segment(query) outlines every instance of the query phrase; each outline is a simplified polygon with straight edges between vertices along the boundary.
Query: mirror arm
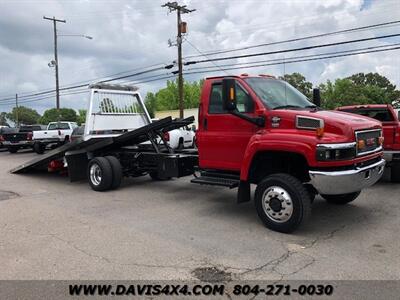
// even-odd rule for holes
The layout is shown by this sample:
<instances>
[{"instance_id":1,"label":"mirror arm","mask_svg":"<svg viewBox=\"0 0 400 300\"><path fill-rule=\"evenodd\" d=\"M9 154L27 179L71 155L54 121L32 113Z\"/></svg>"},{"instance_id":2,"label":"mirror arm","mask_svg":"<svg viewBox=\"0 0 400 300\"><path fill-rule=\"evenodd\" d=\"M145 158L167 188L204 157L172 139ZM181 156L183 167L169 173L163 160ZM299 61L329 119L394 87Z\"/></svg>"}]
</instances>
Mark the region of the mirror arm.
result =
<instances>
[{"instance_id":1,"label":"mirror arm","mask_svg":"<svg viewBox=\"0 0 400 300\"><path fill-rule=\"evenodd\" d=\"M247 121L256 125L260 127L264 127L265 125L265 118L264 116L254 117L250 117L235 110L230 112L229 113Z\"/></svg>"}]
</instances>

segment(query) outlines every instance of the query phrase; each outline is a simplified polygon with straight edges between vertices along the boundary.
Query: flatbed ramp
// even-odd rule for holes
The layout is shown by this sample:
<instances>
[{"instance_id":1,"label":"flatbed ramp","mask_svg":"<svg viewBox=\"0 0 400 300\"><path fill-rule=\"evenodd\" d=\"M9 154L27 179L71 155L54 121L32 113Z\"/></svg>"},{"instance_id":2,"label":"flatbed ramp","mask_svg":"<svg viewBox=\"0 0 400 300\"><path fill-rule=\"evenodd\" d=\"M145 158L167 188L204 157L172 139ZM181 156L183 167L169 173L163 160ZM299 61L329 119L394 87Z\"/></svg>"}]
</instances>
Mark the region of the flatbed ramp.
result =
<instances>
[{"instance_id":1,"label":"flatbed ramp","mask_svg":"<svg viewBox=\"0 0 400 300\"><path fill-rule=\"evenodd\" d=\"M15 174L28 172L48 165L53 160L59 159L63 158L68 151L84 150L88 152L95 152L96 150L111 149L127 146L140 144L150 139L158 131L164 132L164 129L168 129L167 131L187 125L194 121L194 117L190 117L182 120L173 120L170 116L162 119L115 137L101 138L95 138L85 141L73 141L55 149L43 155L41 155L9 171Z\"/></svg>"}]
</instances>

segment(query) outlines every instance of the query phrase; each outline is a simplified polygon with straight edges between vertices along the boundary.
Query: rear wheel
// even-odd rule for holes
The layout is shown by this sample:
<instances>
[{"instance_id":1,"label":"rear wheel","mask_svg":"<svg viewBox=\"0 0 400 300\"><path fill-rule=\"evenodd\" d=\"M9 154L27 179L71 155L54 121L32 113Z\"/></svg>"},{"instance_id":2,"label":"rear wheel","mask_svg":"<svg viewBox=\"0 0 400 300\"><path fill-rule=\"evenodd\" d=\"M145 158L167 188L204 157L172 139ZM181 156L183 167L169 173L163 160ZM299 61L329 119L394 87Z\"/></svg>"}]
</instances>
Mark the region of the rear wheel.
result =
<instances>
[{"instance_id":1,"label":"rear wheel","mask_svg":"<svg viewBox=\"0 0 400 300\"><path fill-rule=\"evenodd\" d=\"M394 163L393 164L391 167L391 181L397 183L399 183L400 181L400 163L398 162Z\"/></svg>"},{"instance_id":2,"label":"rear wheel","mask_svg":"<svg viewBox=\"0 0 400 300\"><path fill-rule=\"evenodd\" d=\"M43 154L45 151L45 145L43 145L43 144L39 142L35 142L33 146L33 150L38 154Z\"/></svg>"},{"instance_id":3,"label":"rear wheel","mask_svg":"<svg viewBox=\"0 0 400 300\"><path fill-rule=\"evenodd\" d=\"M105 158L108 160L111 166L112 170L112 180L111 189L115 189L119 187L121 183L123 175L122 171L122 167L118 159L114 156L106 156Z\"/></svg>"},{"instance_id":4,"label":"rear wheel","mask_svg":"<svg viewBox=\"0 0 400 300\"><path fill-rule=\"evenodd\" d=\"M93 190L98 191L104 191L109 189L112 187L113 179L113 172L111 164L108 159L102 157L98 157L91 160L88 165L87 172L87 177L90 185Z\"/></svg>"},{"instance_id":5,"label":"rear wheel","mask_svg":"<svg viewBox=\"0 0 400 300\"><path fill-rule=\"evenodd\" d=\"M353 201L360 195L361 191L357 191L359 192L347 193L348 194L331 195L326 195L322 194L321 196L328 202L334 204L343 205Z\"/></svg>"},{"instance_id":6,"label":"rear wheel","mask_svg":"<svg viewBox=\"0 0 400 300\"><path fill-rule=\"evenodd\" d=\"M311 202L308 191L298 179L288 174L275 174L268 176L258 184L255 194L255 204L258 215L265 225L270 229L280 232L289 233L295 230L303 222L308 218L311 212Z\"/></svg>"},{"instance_id":7,"label":"rear wheel","mask_svg":"<svg viewBox=\"0 0 400 300\"><path fill-rule=\"evenodd\" d=\"M17 147L9 147L8 150L10 153L15 153L20 149Z\"/></svg>"}]
</instances>

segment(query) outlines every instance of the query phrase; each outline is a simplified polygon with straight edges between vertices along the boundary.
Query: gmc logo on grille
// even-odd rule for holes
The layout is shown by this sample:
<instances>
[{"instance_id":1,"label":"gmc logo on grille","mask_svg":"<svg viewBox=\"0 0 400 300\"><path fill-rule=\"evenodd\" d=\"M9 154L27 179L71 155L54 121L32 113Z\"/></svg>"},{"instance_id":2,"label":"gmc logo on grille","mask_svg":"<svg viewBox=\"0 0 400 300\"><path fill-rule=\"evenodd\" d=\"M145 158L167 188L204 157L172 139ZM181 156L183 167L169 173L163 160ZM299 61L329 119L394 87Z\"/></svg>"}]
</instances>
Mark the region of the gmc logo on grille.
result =
<instances>
[{"instance_id":1,"label":"gmc logo on grille","mask_svg":"<svg viewBox=\"0 0 400 300\"><path fill-rule=\"evenodd\" d=\"M367 146L371 146L375 145L375 138L368 138L370 139L366 139L366 144Z\"/></svg>"}]
</instances>

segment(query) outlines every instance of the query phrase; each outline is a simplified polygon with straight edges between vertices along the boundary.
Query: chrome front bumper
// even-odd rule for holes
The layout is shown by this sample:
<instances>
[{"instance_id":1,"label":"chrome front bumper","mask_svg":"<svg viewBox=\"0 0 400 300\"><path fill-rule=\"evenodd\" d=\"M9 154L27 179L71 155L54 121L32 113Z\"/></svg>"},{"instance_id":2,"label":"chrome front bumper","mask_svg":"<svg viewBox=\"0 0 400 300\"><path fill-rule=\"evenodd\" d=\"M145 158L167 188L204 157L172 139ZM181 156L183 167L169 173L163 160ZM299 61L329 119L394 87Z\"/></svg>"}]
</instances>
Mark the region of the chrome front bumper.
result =
<instances>
[{"instance_id":1,"label":"chrome front bumper","mask_svg":"<svg viewBox=\"0 0 400 300\"><path fill-rule=\"evenodd\" d=\"M373 185L380 179L384 172L385 160L381 159L380 161L365 167L342 171L332 171L328 172L320 171L309 171L309 173L311 180L310 182L317 191L321 194L333 195L350 193L359 191Z\"/></svg>"}]
</instances>

